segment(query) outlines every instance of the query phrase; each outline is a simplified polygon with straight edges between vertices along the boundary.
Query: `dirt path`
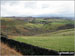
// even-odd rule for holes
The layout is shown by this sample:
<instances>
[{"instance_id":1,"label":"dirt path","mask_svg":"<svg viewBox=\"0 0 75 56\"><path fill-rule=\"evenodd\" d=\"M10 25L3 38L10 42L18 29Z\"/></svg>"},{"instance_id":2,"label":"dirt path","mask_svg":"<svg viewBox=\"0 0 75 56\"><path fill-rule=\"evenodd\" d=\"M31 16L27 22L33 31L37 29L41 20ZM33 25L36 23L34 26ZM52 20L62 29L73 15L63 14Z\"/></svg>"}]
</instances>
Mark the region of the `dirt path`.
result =
<instances>
[{"instance_id":1,"label":"dirt path","mask_svg":"<svg viewBox=\"0 0 75 56\"><path fill-rule=\"evenodd\" d=\"M13 49L12 49L5 44L4 44L0 42L0 55L3 56L12 56L10 55L18 56L23 56L21 54L17 52Z\"/></svg>"}]
</instances>

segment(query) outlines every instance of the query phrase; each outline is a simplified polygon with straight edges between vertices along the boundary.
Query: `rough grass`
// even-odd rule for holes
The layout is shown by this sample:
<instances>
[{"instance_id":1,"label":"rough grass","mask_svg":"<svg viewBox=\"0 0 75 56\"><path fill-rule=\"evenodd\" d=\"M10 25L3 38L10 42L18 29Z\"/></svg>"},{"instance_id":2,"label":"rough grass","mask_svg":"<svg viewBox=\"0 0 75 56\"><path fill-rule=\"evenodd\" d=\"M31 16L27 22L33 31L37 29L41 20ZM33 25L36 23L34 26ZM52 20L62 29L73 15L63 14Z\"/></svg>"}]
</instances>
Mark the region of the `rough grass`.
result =
<instances>
[{"instance_id":1,"label":"rough grass","mask_svg":"<svg viewBox=\"0 0 75 56\"><path fill-rule=\"evenodd\" d=\"M40 28L44 25L42 24L36 24L38 25L31 23L26 23L24 26L28 28Z\"/></svg>"},{"instance_id":2,"label":"rough grass","mask_svg":"<svg viewBox=\"0 0 75 56\"><path fill-rule=\"evenodd\" d=\"M13 49L9 47L5 44L0 42L0 52L1 50L0 55L3 56L16 56L14 55L18 56L22 56L21 53L17 52Z\"/></svg>"},{"instance_id":3,"label":"rough grass","mask_svg":"<svg viewBox=\"0 0 75 56\"><path fill-rule=\"evenodd\" d=\"M34 36L15 36L17 37L13 39L19 41L23 42L37 46L49 49L60 51L74 51L74 31L72 30L61 30L63 31L59 31L55 33L51 33L45 34Z\"/></svg>"},{"instance_id":4,"label":"rough grass","mask_svg":"<svg viewBox=\"0 0 75 56\"><path fill-rule=\"evenodd\" d=\"M1 27L0 28L2 28L1 32L6 33L9 35L34 35L41 34L53 31L60 30L62 29L60 28L65 29L66 27L66 29L71 27L73 24L73 20L59 19L49 19L45 20L47 19L44 20L44 18L37 18L34 20L30 21L30 20L26 22L24 19L22 20L17 19L13 18L0 18L1 23ZM71 26L66 26L66 24L69 24ZM34 21L34 22L33 23L33 21ZM72 26L72 28L73 28L73 27Z\"/></svg>"}]
</instances>

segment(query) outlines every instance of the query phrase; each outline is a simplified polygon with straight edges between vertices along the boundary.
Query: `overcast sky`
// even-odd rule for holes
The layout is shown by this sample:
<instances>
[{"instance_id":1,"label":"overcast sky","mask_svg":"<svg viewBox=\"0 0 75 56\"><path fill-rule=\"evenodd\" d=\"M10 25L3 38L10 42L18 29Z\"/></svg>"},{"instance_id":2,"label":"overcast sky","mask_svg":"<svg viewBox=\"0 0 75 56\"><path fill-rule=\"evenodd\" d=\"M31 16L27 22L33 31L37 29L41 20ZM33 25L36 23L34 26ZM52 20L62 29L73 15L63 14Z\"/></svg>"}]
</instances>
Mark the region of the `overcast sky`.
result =
<instances>
[{"instance_id":1,"label":"overcast sky","mask_svg":"<svg viewBox=\"0 0 75 56\"><path fill-rule=\"evenodd\" d=\"M74 1L1 1L1 16L30 16L43 15L47 14L49 15L53 14L51 15L57 15L70 16L74 16Z\"/></svg>"}]
</instances>

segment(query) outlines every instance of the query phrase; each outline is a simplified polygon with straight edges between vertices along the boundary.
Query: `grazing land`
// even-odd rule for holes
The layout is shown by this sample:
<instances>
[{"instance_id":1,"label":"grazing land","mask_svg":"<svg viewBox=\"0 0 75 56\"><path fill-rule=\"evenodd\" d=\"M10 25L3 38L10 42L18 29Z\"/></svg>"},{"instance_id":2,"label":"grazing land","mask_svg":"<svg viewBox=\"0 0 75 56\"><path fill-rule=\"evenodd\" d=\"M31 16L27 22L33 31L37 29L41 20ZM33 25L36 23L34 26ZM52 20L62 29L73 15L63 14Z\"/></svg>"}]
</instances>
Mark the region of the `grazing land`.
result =
<instances>
[{"instance_id":1,"label":"grazing land","mask_svg":"<svg viewBox=\"0 0 75 56\"><path fill-rule=\"evenodd\" d=\"M59 31L51 33L38 35L36 36L19 36L15 38L14 39L18 41L19 41L30 44L44 48L51 49L51 50L64 51L74 51L74 33L73 29L68 30L70 31L67 30Z\"/></svg>"},{"instance_id":2,"label":"grazing land","mask_svg":"<svg viewBox=\"0 0 75 56\"><path fill-rule=\"evenodd\" d=\"M8 38L10 38L17 41L26 43L36 46L52 50L61 51L74 51L74 24L75 20L67 19L63 19L59 18L61 19L53 18L43 18L39 17L41 18L36 17L38 18L30 17L2 17L1 19L0 17L1 24L1 28L0 26L1 30L0 29L1 33L2 33L8 36Z\"/></svg>"}]
</instances>

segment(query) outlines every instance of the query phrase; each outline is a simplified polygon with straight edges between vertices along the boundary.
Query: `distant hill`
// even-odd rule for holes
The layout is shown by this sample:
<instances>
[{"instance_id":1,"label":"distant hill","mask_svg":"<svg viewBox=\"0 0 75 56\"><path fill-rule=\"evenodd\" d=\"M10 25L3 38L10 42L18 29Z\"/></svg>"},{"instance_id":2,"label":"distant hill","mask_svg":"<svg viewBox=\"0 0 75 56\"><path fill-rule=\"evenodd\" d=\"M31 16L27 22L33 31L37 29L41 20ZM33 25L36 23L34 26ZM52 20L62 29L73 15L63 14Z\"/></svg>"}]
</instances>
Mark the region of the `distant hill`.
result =
<instances>
[{"instance_id":1,"label":"distant hill","mask_svg":"<svg viewBox=\"0 0 75 56\"><path fill-rule=\"evenodd\" d=\"M63 19L55 18L51 17L53 18L47 18L35 17L37 18L31 17L2 17L4 18L0 18L1 23L1 27L0 28L1 28L1 32L2 32L9 35L28 35L26 36L39 34L51 32L64 29L69 29L74 28L74 20Z\"/></svg>"},{"instance_id":2,"label":"distant hill","mask_svg":"<svg viewBox=\"0 0 75 56\"><path fill-rule=\"evenodd\" d=\"M39 18L38 19L40 18L43 19L43 18L56 19L66 19L75 20L75 17L65 17L59 16L61 17L57 16L48 16L44 15L46 16L34 16L22 17L21 16L19 17L14 16L10 17L2 17L5 18L9 18L13 19L11 18L15 19L26 20L31 20Z\"/></svg>"}]
</instances>

